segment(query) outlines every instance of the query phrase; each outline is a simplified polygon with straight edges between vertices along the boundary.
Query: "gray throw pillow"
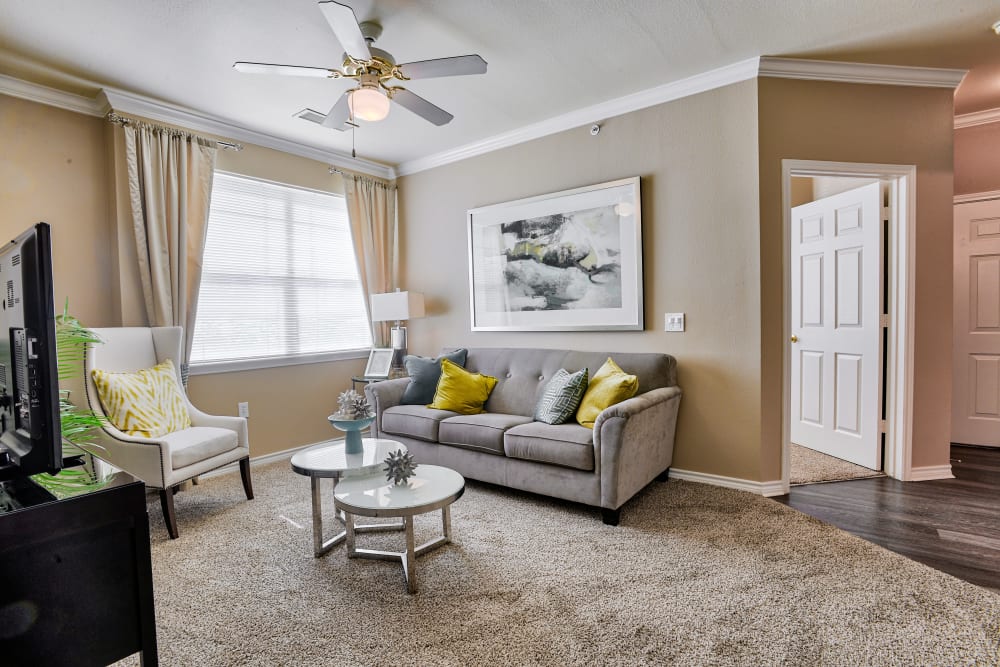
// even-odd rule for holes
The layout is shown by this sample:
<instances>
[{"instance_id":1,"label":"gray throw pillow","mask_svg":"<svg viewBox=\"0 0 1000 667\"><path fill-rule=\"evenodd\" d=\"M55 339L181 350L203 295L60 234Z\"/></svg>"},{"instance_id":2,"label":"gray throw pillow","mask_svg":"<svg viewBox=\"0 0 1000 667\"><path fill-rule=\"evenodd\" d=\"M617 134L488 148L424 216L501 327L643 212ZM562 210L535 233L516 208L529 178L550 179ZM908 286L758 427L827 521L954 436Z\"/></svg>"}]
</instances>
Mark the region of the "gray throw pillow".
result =
<instances>
[{"instance_id":1,"label":"gray throw pillow","mask_svg":"<svg viewBox=\"0 0 1000 667\"><path fill-rule=\"evenodd\" d=\"M404 359L405 368L410 378L410 382L404 390L400 404L427 405L433 401L438 381L441 374L441 359L447 359L464 368L469 350L463 348L434 358L407 355Z\"/></svg>"},{"instance_id":2,"label":"gray throw pillow","mask_svg":"<svg viewBox=\"0 0 1000 667\"><path fill-rule=\"evenodd\" d=\"M564 423L574 417L588 386L589 374L587 367L571 374L564 369L559 369L546 385L535 409L534 416L535 420L555 425Z\"/></svg>"}]
</instances>

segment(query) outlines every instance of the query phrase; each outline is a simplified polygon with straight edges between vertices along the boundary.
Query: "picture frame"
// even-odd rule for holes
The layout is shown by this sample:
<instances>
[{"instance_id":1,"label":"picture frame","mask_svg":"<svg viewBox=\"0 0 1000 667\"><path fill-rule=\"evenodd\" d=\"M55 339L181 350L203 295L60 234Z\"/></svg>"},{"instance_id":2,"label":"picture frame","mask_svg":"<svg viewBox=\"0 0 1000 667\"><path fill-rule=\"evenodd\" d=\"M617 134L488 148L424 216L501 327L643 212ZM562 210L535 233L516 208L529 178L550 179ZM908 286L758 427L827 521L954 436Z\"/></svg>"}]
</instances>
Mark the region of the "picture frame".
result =
<instances>
[{"instance_id":1,"label":"picture frame","mask_svg":"<svg viewBox=\"0 0 1000 667\"><path fill-rule=\"evenodd\" d=\"M640 181L639 176L477 208L467 211L471 331L590 331L643 329L643 289Z\"/></svg>"},{"instance_id":2,"label":"picture frame","mask_svg":"<svg viewBox=\"0 0 1000 667\"><path fill-rule=\"evenodd\" d=\"M394 350L391 348L371 348L364 374L365 378L387 378L390 372L392 363Z\"/></svg>"}]
</instances>

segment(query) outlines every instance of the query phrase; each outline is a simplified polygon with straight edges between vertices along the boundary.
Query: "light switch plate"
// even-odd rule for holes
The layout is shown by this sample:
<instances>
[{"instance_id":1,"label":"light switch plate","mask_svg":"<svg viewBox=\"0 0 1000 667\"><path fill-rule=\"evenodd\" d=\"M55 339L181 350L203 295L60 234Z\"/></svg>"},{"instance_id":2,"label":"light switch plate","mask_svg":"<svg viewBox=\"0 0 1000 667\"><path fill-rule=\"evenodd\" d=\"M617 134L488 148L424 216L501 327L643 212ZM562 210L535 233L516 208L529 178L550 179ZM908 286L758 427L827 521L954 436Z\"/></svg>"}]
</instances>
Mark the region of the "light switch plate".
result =
<instances>
[{"instance_id":1,"label":"light switch plate","mask_svg":"<svg viewBox=\"0 0 1000 667\"><path fill-rule=\"evenodd\" d=\"M665 313L665 319L664 330L670 332L681 332L685 331L685 313Z\"/></svg>"}]
</instances>

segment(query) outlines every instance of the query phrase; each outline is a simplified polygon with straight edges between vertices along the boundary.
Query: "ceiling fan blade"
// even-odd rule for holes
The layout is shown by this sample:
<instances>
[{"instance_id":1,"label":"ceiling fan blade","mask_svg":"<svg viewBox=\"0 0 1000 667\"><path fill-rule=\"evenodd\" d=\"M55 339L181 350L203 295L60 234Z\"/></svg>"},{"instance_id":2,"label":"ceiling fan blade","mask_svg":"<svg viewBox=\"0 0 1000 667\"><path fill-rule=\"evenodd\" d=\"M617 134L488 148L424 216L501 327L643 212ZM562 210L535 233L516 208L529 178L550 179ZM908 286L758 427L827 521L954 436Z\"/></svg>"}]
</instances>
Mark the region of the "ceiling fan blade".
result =
<instances>
[{"instance_id":1,"label":"ceiling fan blade","mask_svg":"<svg viewBox=\"0 0 1000 667\"><path fill-rule=\"evenodd\" d=\"M406 63L398 66L401 72L409 79L419 79L437 77L480 74L487 72L487 62L477 54L467 55Z\"/></svg>"},{"instance_id":2,"label":"ceiling fan blade","mask_svg":"<svg viewBox=\"0 0 1000 667\"><path fill-rule=\"evenodd\" d=\"M272 64L245 62L234 62L233 69L241 73L256 74L271 74L297 76L324 78L335 78L339 75L338 71L325 68Z\"/></svg>"},{"instance_id":3,"label":"ceiling fan blade","mask_svg":"<svg viewBox=\"0 0 1000 667\"><path fill-rule=\"evenodd\" d=\"M321 124L325 127L336 129L343 129L343 125L349 120L350 114L349 102L348 104L350 91L346 91L332 107Z\"/></svg>"},{"instance_id":4,"label":"ceiling fan blade","mask_svg":"<svg viewBox=\"0 0 1000 667\"><path fill-rule=\"evenodd\" d=\"M435 125L440 126L447 124L453 119L453 115L406 89L400 88L396 88L393 92L391 99L405 108Z\"/></svg>"},{"instance_id":5,"label":"ceiling fan blade","mask_svg":"<svg viewBox=\"0 0 1000 667\"><path fill-rule=\"evenodd\" d=\"M323 0L318 3L319 7L341 45L349 56L358 60L371 60L371 54L367 42L362 33L354 11L351 7L329 0Z\"/></svg>"}]
</instances>

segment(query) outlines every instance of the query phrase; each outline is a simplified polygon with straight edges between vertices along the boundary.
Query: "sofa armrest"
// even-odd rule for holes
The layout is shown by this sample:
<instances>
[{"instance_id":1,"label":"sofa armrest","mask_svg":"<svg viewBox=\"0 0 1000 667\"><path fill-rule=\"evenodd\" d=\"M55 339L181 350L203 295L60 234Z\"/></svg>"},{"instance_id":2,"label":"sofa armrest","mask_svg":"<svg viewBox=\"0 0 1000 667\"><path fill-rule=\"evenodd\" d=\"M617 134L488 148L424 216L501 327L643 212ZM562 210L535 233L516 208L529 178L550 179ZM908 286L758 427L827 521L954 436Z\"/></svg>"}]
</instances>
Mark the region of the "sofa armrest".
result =
<instances>
[{"instance_id":1,"label":"sofa armrest","mask_svg":"<svg viewBox=\"0 0 1000 667\"><path fill-rule=\"evenodd\" d=\"M365 393L370 405L375 412L376 417L374 434L379 436L382 432L381 426L382 414L386 409L400 405L401 398L405 389L409 383L409 378L398 378L396 379L369 383L365 388Z\"/></svg>"},{"instance_id":2,"label":"sofa armrest","mask_svg":"<svg viewBox=\"0 0 1000 667\"><path fill-rule=\"evenodd\" d=\"M595 456L601 478L602 507L615 510L671 465L677 416L682 393L679 387L674 386L652 390L605 409L595 420L594 433Z\"/></svg>"}]
</instances>

